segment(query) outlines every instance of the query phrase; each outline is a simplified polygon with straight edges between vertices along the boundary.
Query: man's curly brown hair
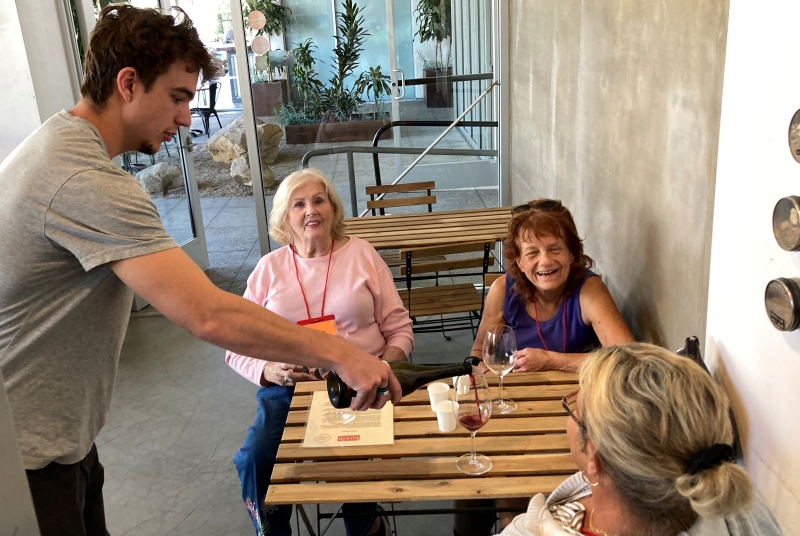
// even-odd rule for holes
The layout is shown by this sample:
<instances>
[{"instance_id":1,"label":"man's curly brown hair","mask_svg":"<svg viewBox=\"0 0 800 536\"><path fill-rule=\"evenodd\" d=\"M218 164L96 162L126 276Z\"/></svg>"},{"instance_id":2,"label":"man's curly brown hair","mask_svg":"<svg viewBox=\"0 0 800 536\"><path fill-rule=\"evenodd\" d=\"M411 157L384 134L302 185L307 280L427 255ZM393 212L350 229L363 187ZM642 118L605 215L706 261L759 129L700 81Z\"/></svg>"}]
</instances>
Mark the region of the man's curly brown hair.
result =
<instances>
[{"instance_id":1,"label":"man's curly brown hair","mask_svg":"<svg viewBox=\"0 0 800 536\"><path fill-rule=\"evenodd\" d=\"M514 289L515 293L527 301L534 301L535 287L517 265L517 261L521 254L520 238L530 233L537 238L553 236L562 239L573 257L565 290L566 295L573 292L578 282L582 280L585 274L586 270L594 266L594 262L588 255L584 254L582 240L579 236L572 215L566 207L559 205L558 207L548 211L532 209L518 213L512 217L508 225L507 235L503 243L503 254L507 271L515 280ZM532 205L537 205L547 200L538 199L528 202Z\"/></svg>"},{"instance_id":2,"label":"man's curly brown hair","mask_svg":"<svg viewBox=\"0 0 800 536\"><path fill-rule=\"evenodd\" d=\"M185 62L188 72L201 72L203 82L221 75L223 66L204 46L190 18L178 7L170 8L175 12L175 16L163 13L155 9L142 9L127 5L115 5L104 8L100 13L97 24L91 34L84 62L84 78L81 88L81 95L101 110L113 92L119 71L127 67L134 67L146 91L150 90L157 78L168 71L175 62Z\"/></svg>"}]
</instances>

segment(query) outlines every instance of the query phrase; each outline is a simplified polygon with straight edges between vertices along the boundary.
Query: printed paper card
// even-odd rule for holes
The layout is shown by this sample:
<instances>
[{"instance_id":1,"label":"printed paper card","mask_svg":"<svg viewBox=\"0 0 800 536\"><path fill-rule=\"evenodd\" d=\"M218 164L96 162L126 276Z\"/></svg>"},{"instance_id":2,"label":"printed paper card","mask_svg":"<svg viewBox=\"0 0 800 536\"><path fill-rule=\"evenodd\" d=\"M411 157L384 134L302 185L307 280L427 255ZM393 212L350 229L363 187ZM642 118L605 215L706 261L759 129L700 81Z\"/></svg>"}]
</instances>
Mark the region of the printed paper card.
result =
<instances>
[{"instance_id":1,"label":"printed paper card","mask_svg":"<svg viewBox=\"0 0 800 536\"><path fill-rule=\"evenodd\" d=\"M330 418L337 410L331 405L326 391L314 391L311 404L302 447L307 448L334 447L393 444L394 440L393 419L393 406L390 401L380 410L371 409L363 412L355 412L355 419L345 424L335 423L334 419Z\"/></svg>"}]
</instances>

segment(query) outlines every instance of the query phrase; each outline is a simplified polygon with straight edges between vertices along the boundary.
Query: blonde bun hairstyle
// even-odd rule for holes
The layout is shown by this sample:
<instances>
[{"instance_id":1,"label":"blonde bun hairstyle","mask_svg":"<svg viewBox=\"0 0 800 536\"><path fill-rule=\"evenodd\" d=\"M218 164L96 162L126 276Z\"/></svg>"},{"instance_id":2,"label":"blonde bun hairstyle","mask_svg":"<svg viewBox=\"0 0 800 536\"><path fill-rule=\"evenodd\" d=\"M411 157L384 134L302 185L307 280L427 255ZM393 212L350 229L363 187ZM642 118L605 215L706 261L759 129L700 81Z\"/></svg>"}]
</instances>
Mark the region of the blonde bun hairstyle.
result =
<instances>
[{"instance_id":1,"label":"blonde bun hairstyle","mask_svg":"<svg viewBox=\"0 0 800 536\"><path fill-rule=\"evenodd\" d=\"M733 439L728 398L717 383L696 363L657 346L644 343L634 343L601 349L589 355L580 368L581 409L586 431L583 441L592 441L603 469L612 479L628 508L640 518L665 529L665 534L674 534L693 525L698 515L706 517L726 516L748 508L753 494L750 478L741 467L719 456L711 455L712 462L695 474L687 474L687 469L703 451L731 444Z\"/></svg>"}]
</instances>

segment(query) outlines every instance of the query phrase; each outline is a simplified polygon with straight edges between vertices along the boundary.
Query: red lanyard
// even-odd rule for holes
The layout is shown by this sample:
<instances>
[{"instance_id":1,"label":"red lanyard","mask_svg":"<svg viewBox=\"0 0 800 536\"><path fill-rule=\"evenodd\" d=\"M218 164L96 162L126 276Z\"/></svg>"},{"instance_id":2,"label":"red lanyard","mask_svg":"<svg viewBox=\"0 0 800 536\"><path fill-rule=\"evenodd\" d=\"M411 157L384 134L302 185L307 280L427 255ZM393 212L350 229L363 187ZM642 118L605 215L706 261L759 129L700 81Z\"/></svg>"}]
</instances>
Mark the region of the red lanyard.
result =
<instances>
[{"instance_id":1,"label":"red lanyard","mask_svg":"<svg viewBox=\"0 0 800 536\"><path fill-rule=\"evenodd\" d=\"M296 253L293 245L290 245L297 280L302 294L309 319L311 318L310 310L300 277L296 260ZM329 272L331 263L334 246L334 241L332 238L331 248L326 273L326 277L322 300L322 305L320 317L324 316L324 310L327 288Z\"/></svg>"},{"instance_id":2,"label":"red lanyard","mask_svg":"<svg viewBox=\"0 0 800 536\"><path fill-rule=\"evenodd\" d=\"M563 312L562 316L563 320L563 352L561 353L566 353L566 296L564 296L563 307L562 305ZM539 337L543 344L546 351L550 351L549 350L546 343L542 335L539 324L538 315L538 309L535 299L533 302L534 306L536 326Z\"/></svg>"}]
</instances>

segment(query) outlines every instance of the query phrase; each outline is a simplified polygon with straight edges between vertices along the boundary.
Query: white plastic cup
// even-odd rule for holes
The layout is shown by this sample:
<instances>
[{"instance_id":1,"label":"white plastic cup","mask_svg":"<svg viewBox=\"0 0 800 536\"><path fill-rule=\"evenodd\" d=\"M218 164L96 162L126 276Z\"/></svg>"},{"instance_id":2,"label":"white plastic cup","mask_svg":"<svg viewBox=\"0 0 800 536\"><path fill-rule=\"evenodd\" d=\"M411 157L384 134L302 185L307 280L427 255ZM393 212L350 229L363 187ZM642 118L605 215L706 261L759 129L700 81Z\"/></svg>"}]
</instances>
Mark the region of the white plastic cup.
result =
<instances>
[{"instance_id":1,"label":"white plastic cup","mask_svg":"<svg viewBox=\"0 0 800 536\"><path fill-rule=\"evenodd\" d=\"M469 392L471 383L468 375L458 376L457 382L454 388L458 394L466 394Z\"/></svg>"},{"instance_id":2,"label":"white plastic cup","mask_svg":"<svg viewBox=\"0 0 800 536\"><path fill-rule=\"evenodd\" d=\"M447 383L436 382L428 385L427 389L429 394L430 402L432 411L436 412L436 404L439 402L448 400L450 387Z\"/></svg>"},{"instance_id":3,"label":"white plastic cup","mask_svg":"<svg viewBox=\"0 0 800 536\"><path fill-rule=\"evenodd\" d=\"M438 402L435 409L437 417L438 426L441 432L451 432L455 430L456 426L456 422L454 408L453 409L454 402L445 399L444 401Z\"/></svg>"}]
</instances>

